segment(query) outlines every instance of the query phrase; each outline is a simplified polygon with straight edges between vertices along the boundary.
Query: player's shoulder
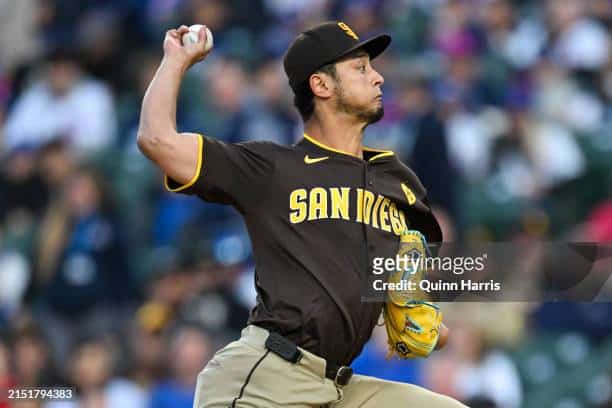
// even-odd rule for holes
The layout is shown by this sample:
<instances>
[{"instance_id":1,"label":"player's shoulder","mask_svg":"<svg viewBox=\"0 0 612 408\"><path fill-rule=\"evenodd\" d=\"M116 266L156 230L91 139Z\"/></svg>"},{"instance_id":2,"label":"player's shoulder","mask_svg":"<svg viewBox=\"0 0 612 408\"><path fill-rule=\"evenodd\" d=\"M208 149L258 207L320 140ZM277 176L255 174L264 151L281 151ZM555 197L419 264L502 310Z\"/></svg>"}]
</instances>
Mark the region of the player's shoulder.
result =
<instances>
[{"instance_id":1,"label":"player's shoulder","mask_svg":"<svg viewBox=\"0 0 612 408\"><path fill-rule=\"evenodd\" d=\"M411 167L405 163L395 154L392 161L394 169L393 173L398 175L402 180L402 182L406 183L414 190L425 193L426 189L422 183L417 175Z\"/></svg>"},{"instance_id":2,"label":"player's shoulder","mask_svg":"<svg viewBox=\"0 0 612 408\"><path fill-rule=\"evenodd\" d=\"M250 140L236 143L237 146L250 150L265 153L275 154L279 154L288 153L292 151L292 146L280 144L276 142L264 140Z\"/></svg>"},{"instance_id":3,"label":"player's shoulder","mask_svg":"<svg viewBox=\"0 0 612 408\"><path fill-rule=\"evenodd\" d=\"M264 157L276 163L283 162L283 159L293 158L297 152L297 149L295 145L286 145L271 141L257 140L247 141L236 143L236 146L247 151L248 153Z\"/></svg>"}]
</instances>

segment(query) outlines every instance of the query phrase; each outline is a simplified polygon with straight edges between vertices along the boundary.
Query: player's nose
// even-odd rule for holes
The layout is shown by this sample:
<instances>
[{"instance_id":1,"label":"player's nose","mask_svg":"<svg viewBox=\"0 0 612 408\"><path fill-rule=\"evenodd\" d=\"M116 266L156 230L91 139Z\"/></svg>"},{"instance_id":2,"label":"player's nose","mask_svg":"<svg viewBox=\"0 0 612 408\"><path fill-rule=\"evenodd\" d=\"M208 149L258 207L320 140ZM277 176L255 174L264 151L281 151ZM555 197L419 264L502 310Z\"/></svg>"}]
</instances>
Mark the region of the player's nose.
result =
<instances>
[{"instance_id":1,"label":"player's nose","mask_svg":"<svg viewBox=\"0 0 612 408\"><path fill-rule=\"evenodd\" d=\"M383 85L384 83L384 78L378 71L374 70L373 69L374 75L374 85L379 87Z\"/></svg>"}]
</instances>

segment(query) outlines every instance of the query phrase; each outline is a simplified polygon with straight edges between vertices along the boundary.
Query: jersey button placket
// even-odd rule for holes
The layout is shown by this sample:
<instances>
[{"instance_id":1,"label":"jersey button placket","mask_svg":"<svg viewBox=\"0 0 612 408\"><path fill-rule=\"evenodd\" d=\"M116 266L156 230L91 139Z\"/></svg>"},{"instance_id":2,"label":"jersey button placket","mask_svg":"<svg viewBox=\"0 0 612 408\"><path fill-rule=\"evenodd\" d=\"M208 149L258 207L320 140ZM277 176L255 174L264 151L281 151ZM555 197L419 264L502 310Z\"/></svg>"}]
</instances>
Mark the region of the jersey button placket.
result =
<instances>
[{"instance_id":1,"label":"jersey button placket","mask_svg":"<svg viewBox=\"0 0 612 408\"><path fill-rule=\"evenodd\" d=\"M368 187L370 187L370 190L373 192L371 188L372 187L374 186L374 169L371 163L366 161L365 165L366 181Z\"/></svg>"},{"instance_id":2,"label":"jersey button placket","mask_svg":"<svg viewBox=\"0 0 612 408\"><path fill-rule=\"evenodd\" d=\"M374 185L374 178L373 171L372 171L370 163L366 163L366 173L367 187L368 185L370 191L376 195L376 193L372 188ZM370 254L371 257L376 248L369 236L367 236L368 246L368 250ZM369 231L366 235L370 235ZM371 217L375 215L373 214L372 213Z\"/></svg>"},{"instance_id":3,"label":"jersey button placket","mask_svg":"<svg viewBox=\"0 0 612 408\"><path fill-rule=\"evenodd\" d=\"M372 265L372 258L376 249L375 245L374 245L372 237L373 237L372 231L370 231L370 228L366 227L365 231L367 244L368 256L370 264L369 267L373 266ZM376 195L376 193L372 187L374 186L374 173L370 163L366 163L365 168L365 180L368 190ZM370 217L370 223L372 218L373 214Z\"/></svg>"}]
</instances>

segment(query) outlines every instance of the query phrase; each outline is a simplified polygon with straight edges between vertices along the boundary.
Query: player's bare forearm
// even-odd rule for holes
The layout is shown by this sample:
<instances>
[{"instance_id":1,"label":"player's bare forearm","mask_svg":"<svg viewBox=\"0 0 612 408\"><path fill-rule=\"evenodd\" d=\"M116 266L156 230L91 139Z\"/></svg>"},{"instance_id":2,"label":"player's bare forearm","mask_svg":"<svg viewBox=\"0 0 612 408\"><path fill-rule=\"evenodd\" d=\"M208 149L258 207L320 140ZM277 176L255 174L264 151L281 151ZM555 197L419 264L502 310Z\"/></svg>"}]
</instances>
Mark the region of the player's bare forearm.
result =
<instances>
[{"instance_id":1,"label":"player's bare forearm","mask_svg":"<svg viewBox=\"0 0 612 408\"><path fill-rule=\"evenodd\" d=\"M158 69L145 94L142 105L138 135L138 146L146 156L155 161L156 151L163 148L164 143L170 143L172 138L178 137L176 127L176 106L180 85L184 74L188 66L180 60L164 57Z\"/></svg>"},{"instance_id":2,"label":"player's bare forearm","mask_svg":"<svg viewBox=\"0 0 612 408\"><path fill-rule=\"evenodd\" d=\"M177 29L169 30L166 34L164 41L164 56L160 65L144 96L142 107L137 139L138 146L145 156L157 164L162 171L179 183L184 183L191 179L196 168L199 153L197 135L189 133L178 134L176 127L176 106L181 82L186 71L195 63L204 59L210 50L205 49L206 34L204 29L200 31L197 42L183 45L181 41L181 36L190 30L185 25Z\"/></svg>"}]
</instances>

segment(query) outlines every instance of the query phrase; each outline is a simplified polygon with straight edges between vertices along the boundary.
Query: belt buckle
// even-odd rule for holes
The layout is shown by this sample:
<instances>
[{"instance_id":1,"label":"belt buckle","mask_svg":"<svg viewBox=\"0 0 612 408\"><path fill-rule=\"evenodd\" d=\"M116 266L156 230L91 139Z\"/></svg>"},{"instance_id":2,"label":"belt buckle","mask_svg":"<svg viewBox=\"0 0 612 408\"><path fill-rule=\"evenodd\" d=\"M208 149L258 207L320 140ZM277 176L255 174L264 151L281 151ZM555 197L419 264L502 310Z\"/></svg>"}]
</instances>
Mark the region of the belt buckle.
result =
<instances>
[{"instance_id":1,"label":"belt buckle","mask_svg":"<svg viewBox=\"0 0 612 408\"><path fill-rule=\"evenodd\" d=\"M338 370L335 377L334 381L335 385L339 386L343 386L347 385L351 378L353 374L353 372L352 368L345 366L341 366Z\"/></svg>"}]
</instances>

